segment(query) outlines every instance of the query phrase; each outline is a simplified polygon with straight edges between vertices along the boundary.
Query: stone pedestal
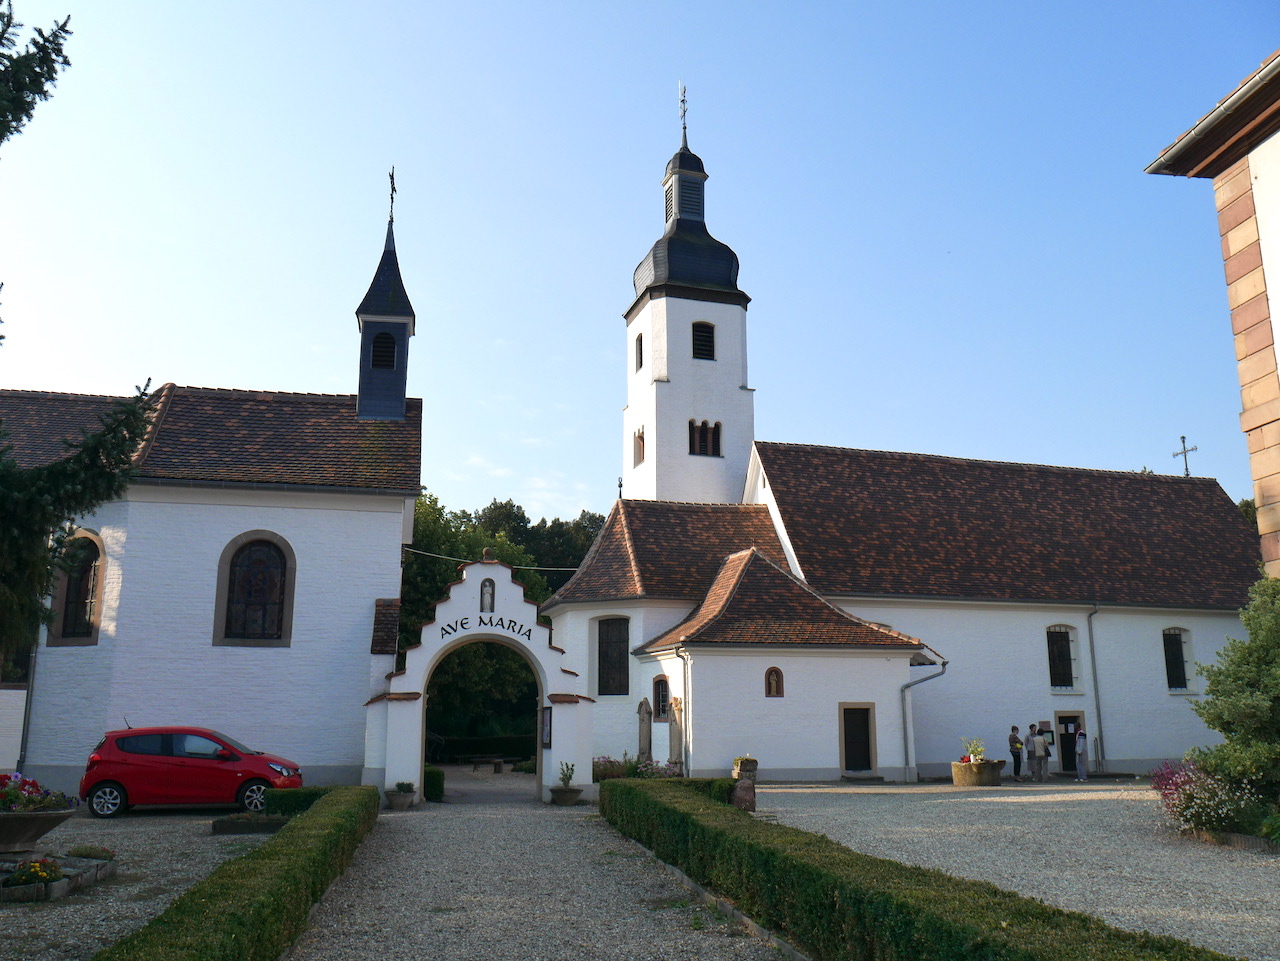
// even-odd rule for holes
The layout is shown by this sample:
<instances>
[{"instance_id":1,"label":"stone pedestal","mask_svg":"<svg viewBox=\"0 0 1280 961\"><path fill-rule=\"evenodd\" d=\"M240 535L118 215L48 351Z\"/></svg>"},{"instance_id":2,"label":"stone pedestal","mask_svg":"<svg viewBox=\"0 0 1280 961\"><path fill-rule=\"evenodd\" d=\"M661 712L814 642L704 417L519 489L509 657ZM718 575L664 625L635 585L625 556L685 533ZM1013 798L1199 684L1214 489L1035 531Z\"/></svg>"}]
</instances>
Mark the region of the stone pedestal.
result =
<instances>
[{"instance_id":1,"label":"stone pedestal","mask_svg":"<svg viewBox=\"0 0 1280 961\"><path fill-rule=\"evenodd\" d=\"M953 785L966 787L983 786L999 786L1001 782L1001 773L1007 761L1003 760L986 760L971 762L951 762Z\"/></svg>"}]
</instances>

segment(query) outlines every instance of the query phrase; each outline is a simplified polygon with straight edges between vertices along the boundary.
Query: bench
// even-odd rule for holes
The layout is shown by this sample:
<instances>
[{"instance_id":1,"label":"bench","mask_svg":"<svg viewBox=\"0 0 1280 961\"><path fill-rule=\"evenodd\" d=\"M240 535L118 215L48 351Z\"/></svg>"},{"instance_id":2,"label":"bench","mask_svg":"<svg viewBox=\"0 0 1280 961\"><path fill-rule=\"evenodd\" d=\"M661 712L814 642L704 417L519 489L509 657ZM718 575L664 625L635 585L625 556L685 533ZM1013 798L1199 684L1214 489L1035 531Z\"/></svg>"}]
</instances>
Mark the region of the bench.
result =
<instances>
[{"instance_id":1,"label":"bench","mask_svg":"<svg viewBox=\"0 0 1280 961\"><path fill-rule=\"evenodd\" d=\"M492 763L494 773L502 773L504 769L504 764L516 763L525 759L521 757L508 757L497 755L470 755L465 757L465 761L469 761L473 764L472 771L478 771L481 765Z\"/></svg>"}]
</instances>

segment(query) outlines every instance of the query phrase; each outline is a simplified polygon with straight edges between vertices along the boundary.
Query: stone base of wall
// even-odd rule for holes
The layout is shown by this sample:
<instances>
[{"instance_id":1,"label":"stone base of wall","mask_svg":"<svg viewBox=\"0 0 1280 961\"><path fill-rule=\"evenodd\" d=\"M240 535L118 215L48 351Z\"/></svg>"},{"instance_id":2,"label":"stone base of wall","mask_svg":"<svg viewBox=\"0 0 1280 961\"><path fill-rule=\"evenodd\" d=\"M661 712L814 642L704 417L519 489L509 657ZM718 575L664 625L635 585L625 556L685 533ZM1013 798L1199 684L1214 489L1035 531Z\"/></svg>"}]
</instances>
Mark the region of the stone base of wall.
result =
<instances>
[{"instance_id":1,"label":"stone base of wall","mask_svg":"<svg viewBox=\"0 0 1280 961\"><path fill-rule=\"evenodd\" d=\"M1262 838L1228 832L1218 832L1195 829L1188 829L1183 833L1205 842L1217 844L1241 850L1249 850L1272 854L1280 854L1280 844Z\"/></svg>"}]
</instances>

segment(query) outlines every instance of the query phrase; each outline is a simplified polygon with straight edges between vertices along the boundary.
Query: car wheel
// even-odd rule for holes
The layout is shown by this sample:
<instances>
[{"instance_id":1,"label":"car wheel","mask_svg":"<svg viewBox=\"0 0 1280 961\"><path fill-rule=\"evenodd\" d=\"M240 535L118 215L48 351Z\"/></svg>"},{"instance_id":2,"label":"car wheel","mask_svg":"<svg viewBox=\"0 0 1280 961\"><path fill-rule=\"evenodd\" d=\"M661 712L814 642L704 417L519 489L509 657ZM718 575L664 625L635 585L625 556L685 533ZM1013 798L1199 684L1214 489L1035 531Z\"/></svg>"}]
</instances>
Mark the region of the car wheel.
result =
<instances>
[{"instance_id":1,"label":"car wheel","mask_svg":"<svg viewBox=\"0 0 1280 961\"><path fill-rule=\"evenodd\" d=\"M87 799L91 813L95 816L101 818L109 818L117 816L128 807L126 793L123 787L113 782L102 782L95 786L90 792Z\"/></svg>"},{"instance_id":2,"label":"car wheel","mask_svg":"<svg viewBox=\"0 0 1280 961\"><path fill-rule=\"evenodd\" d=\"M265 805L265 792L270 786L267 782L260 780L253 780L243 785L237 799L238 803L245 811L254 812L263 812Z\"/></svg>"}]
</instances>

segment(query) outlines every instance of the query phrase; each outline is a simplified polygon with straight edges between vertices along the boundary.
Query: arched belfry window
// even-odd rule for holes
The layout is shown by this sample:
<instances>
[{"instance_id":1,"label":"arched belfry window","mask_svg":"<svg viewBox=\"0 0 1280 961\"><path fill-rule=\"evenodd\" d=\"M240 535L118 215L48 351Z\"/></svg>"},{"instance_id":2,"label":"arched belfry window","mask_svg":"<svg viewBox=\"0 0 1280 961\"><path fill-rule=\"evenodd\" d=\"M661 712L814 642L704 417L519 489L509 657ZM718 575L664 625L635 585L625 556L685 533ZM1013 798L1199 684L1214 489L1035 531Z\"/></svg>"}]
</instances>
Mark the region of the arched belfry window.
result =
<instances>
[{"instance_id":1,"label":"arched belfry window","mask_svg":"<svg viewBox=\"0 0 1280 961\"><path fill-rule=\"evenodd\" d=\"M765 697L784 697L784 690L783 673L779 668L771 667L766 671L765 678Z\"/></svg>"},{"instance_id":2,"label":"arched belfry window","mask_svg":"<svg viewBox=\"0 0 1280 961\"><path fill-rule=\"evenodd\" d=\"M372 342L371 355L371 366L376 369L396 369L396 342L393 335L384 331L375 335Z\"/></svg>"},{"instance_id":3,"label":"arched belfry window","mask_svg":"<svg viewBox=\"0 0 1280 961\"><path fill-rule=\"evenodd\" d=\"M495 582L491 579L486 578L481 582L480 597L480 612L494 612L495 587Z\"/></svg>"},{"instance_id":4,"label":"arched belfry window","mask_svg":"<svg viewBox=\"0 0 1280 961\"><path fill-rule=\"evenodd\" d=\"M715 325L705 322L695 322L692 326L692 358L697 359L715 360Z\"/></svg>"},{"instance_id":5,"label":"arched belfry window","mask_svg":"<svg viewBox=\"0 0 1280 961\"><path fill-rule=\"evenodd\" d=\"M689 422L689 453L693 455L721 456L721 425L718 421L713 425L706 420L699 422L692 419Z\"/></svg>"},{"instance_id":6,"label":"arched belfry window","mask_svg":"<svg viewBox=\"0 0 1280 961\"><path fill-rule=\"evenodd\" d=\"M643 335L637 334L635 342L635 369L638 371L642 369L644 364Z\"/></svg>"},{"instance_id":7,"label":"arched belfry window","mask_svg":"<svg viewBox=\"0 0 1280 961\"><path fill-rule=\"evenodd\" d=\"M97 535L87 531L80 531L66 543L66 567L59 575L55 588L54 610L55 620L47 636L49 646L80 646L97 644L103 594L103 546Z\"/></svg>"},{"instance_id":8,"label":"arched belfry window","mask_svg":"<svg viewBox=\"0 0 1280 961\"><path fill-rule=\"evenodd\" d=\"M645 441L644 428L642 427L635 432L633 442L633 466L637 466L643 462L645 458Z\"/></svg>"},{"instance_id":9,"label":"arched belfry window","mask_svg":"<svg viewBox=\"0 0 1280 961\"><path fill-rule=\"evenodd\" d=\"M241 534L226 545L219 561L213 636L213 644L220 646L290 647L294 588L297 564L293 549L283 537L271 531L259 530Z\"/></svg>"}]
</instances>

